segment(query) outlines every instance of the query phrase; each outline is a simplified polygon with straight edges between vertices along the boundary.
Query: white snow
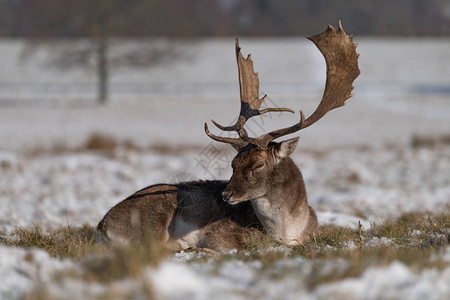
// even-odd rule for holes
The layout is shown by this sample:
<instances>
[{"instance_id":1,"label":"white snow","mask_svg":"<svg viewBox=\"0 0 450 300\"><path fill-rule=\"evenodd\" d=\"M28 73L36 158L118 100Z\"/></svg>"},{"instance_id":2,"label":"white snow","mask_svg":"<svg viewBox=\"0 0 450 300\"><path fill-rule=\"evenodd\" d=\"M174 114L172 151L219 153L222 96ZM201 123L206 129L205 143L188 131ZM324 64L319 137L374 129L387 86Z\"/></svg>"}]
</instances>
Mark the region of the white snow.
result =
<instances>
[{"instance_id":1,"label":"white snow","mask_svg":"<svg viewBox=\"0 0 450 300\"><path fill-rule=\"evenodd\" d=\"M368 267L359 278L349 278L335 282L321 284L316 288L311 290L307 288L308 277L314 262L299 257L280 261L271 266L266 268L258 261L245 262L237 260L228 261L213 269L209 264L193 263L188 265L167 261L155 271L147 270L147 278L151 279L161 299L182 299L183 295L197 299L226 299L230 297L237 299L380 299L446 299L450 291L448 284L450 277L450 267L440 271L434 268L416 271L400 262L395 261L383 267ZM345 260L338 260L327 262L320 271L323 276L348 268Z\"/></svg>"},{"instance_id":2,"label":"white snow","mask_svg":"<svg viewBox=\"0 0 450 300\"><path fill-rule=\"evenodd\" d=\"M366 270L361 277L352 279L347 279L334 283L321 285L313 294L319 299L434 299L438 300L447 298L450 293L450 288L448 284L450 281L450 268L446 268L443 272L436 269L427 269L423 270L417 274L405 265L399 262L394 262L385 267L373 267Z\"/></svg>"},{"instance_id":3,"label":"white snow","mask_svg":"<svg viewBox=\"0 0 450 300\"><path fill-rule=\"evenodd\" d=\"M53 281L53 276L57 272L72 270L77 271L76 266L69 260L63 260L51 258L47 252L37 249L25 249L21 248L0 246L0 276L1 280L0 289L0 299L23 299L26 294L37 284L48 284Z\"/></svg>"},{"instance_id":4,"label":"white snow","mask_svg":"<svg viewBox=\"0 0 450 300\"><path fill-rule=\"evenodd\" d=\"M367 221L352 215L329 211L325 212L318 211L317 214L319 224L324 224L322 225L328 224L345 227L349 227L353 229L359 229L359 222L361 222L363 230L370 229L370 222Z\"/></svg>"}]
</instances>

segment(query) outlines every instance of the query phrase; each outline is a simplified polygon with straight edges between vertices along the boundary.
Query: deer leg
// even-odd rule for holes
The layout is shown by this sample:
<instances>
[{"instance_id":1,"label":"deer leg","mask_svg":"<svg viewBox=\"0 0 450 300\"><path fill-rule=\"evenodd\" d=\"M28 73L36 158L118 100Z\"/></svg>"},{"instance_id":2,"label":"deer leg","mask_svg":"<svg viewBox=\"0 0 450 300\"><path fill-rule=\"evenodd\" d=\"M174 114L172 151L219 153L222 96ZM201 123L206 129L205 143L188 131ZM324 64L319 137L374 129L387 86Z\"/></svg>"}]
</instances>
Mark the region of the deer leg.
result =
<instances>
[{"instance_id":1,"label":"deer leg","mask_svg":"<svg viewBox=\"0 0 450 300\"><path fill-rule=\"evenodd\" d=\"M232 249L243 249L245 246L245 241L248 234L253 229L240 226L230 219L226 218L207 225L202 230L202 238L198 245L198 247L211 249L218 252L225 251Z\"/></svg>"}]
</instances>

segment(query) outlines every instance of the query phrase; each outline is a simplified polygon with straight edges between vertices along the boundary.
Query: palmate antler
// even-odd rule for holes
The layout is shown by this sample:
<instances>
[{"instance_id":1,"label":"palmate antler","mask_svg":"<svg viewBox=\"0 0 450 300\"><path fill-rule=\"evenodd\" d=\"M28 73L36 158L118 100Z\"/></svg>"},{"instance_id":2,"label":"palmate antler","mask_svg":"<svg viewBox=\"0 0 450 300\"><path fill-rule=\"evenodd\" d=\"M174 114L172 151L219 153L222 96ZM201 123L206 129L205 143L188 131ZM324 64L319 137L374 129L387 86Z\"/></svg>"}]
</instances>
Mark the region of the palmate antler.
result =
<instances>
[{"instance_id":1,"label":"palmate antler","mask_svg":"<svg viewBox=\"0 0 450 300\"><path fill-rule=\"evenodd\" d=\"M290 127L273 131L256 138L249 137L244 127L247 120L254 116L273 111L281 111L294 112L287 108L270 108L262 110L258 109L265 100L267 96L259 99L259 85L258 74L253 71L253 64L250 55L245 60L240 51L238 40L236 38L236 53L239 72L239 76L241 100L241 110L238 120L235 125L227 127L222 126L212 121L218 128L227 131L235 131L239 133L239 138L233 138L221 137L214 135L209 132L207 124L205 122L205 131L208 136L217 141L232 144L240 148L252 144L262 149L266 149L269 143L275 139L295 132L305 128L313 124L323 117L330 110L343 106L346 100L353 96L351 92L353 89L352 83L357 78L360 73L358 66L358 55L355 50L357 45L353 43L353 38L345 33L339 20L339 26L337 30L330 25L322 34L306 37L316 45L323 55L325 59L327 67L327 76L325 90L321 102L314 112L305 120L304 114L300 110L300 122Z\"/></svg>"}]
</instances>

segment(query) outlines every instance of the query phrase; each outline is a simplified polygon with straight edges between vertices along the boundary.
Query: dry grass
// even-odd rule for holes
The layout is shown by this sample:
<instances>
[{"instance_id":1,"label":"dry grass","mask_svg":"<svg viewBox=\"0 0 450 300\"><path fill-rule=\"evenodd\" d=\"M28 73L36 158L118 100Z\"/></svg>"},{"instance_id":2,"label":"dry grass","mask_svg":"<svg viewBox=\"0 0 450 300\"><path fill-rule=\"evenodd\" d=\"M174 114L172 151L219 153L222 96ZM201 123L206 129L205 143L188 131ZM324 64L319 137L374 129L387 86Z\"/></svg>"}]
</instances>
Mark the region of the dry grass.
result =
<instances>
[{"instance_id":1,"label":"dry grass","mask_svg":"<svg viewBox=\"0 0 450 300\"><path fill-rule=\"evenodd\" d=\"M362 232L363 241L369 241L374 238L386 238L392 241L392 245L365 246L359 247L359 234L358 230L332 226L322 226L316 236L306 245L294 248L290 256L302 255L307 258L316 259L313 265L312 272L307 285L312 288L325 282L335 281L350 277L359 277L369 266L384 266L394 261L399 261L418 271L427 268L433 268L442 269L448 266L448 262L444 260L440 254L444 253L449 241L447 229L450 225L450 214L444 214L433 216L425 216L417 213L403 214L398 220L388 220L378 225L374 225L370 230ZM344 259L347 263L346 268L338 268L325 274L321 272L329 260ZM349 244L354 246L349 248Z\"/></svg>"},{"instance_id":2,"label":"dry grass","mask_svg":"<svg viewBox=\"0 0 450 300\"><path fill-rule=\"evenodd\" d=\"M92 152L110 157L114 157L119 149L137 152L150 152L162 155L179 155L189 153L201 152L204 147L203 145L191 144L175 144L159 143L157 142L146 145L141 145L132 140L121 140L111 135L99 132L94 132L89 135L83 144L76 146L71 146L62 142L56 142L52 145L40 146L39 145L32 148L25 149L24 154L28 157L35 157L45 155L54 154L58 155L65 154L69 154L83 152ZM4 162L0 167L6 169L10 167Z\"/></svg>"},{"instance_id":3,"label":"dry grass","mask_svg":"<svg viewBox=\"0 0 450 300\"><path fill-rule=\"evenodd\" d=\"M32 247L36 247L48 252L51 256L64 258L68 257L77 259L82 258L91 253L99 253L106 250L102 245L95 243L95 229L87 224L81 227L62 227L46 232L40 226L36 226L27 228L19 227L14 230L14 238L7 239L1 242L3 244L27 248Z\"/></svg>"},{"instance_id":4,"label":"dry grass","mask_svg":"<svg viewBox=\"0 0 450 300\"><path fill-rule=\"evenodd\" d=\"M23 247L38 247L48 252L53 257L67 257L77 259L82 258L89 254L96 253L103 253L111 250L95 242L95 229L91 226L85 225L80 227L63 226L47 231L38 226L26 228L19 227L15 230L12 238L0 240L1 244ZM362 232L363 248L365 243L375 238L388 238L396 247L440 247L447 243L446 231L450 226L450 214L432 215L424 215L417 213L408 213L395 220L388 220L380 224L374 224L371 229ZM346 250L360 246L360 235L358 231L349 228L329 225L319 226L319 230L304 246L289 247L295 255L300 255L311 258L317 257L325 253L336 250ZM250 253L266 249L271 246L279 246L268 236L256 230L245 239L245 251ZM155 248L152 244L150 238L143 248L151 249Z\"/></svg>"},{"instance_id":5,"label":"dry grass","mask_svg":"<svg viewBox=\"0 0 450 300\"><path fill-rule=\"evenodd\" d=\"M374 227L368 232L369 236L378 237L378 238L385 237L391 239L395 244L400 246L404 245L427 246L440 245L445 242L444 236L448 227L450 227L450 214L444 214L433 216L430 215L424 216L418 213L403 214L398 220L391 220Z\"/></svg>"},{"instance_id":6,"label":"dry grass","mask_svg":"<svg viewBox=\"0 0 450 300\"><path fill-rule=\"evenodd\" d=\"M351 277L359 277L368 267L377 266L385 266L394 261L399 261L418 271L428 268L444 269L450 264L443 259L441 254L444 253L449 241L446 231L450 224L450 214L445 214L433 216L425 216L421 214L405 214L395 220L389 220L374 226L370 229L361 233L362 242L360 246L360 235L358 230L328 225L321 226L316 234L305 245L293 247L282 246L280 251L269 250L281 245L271 240L268 236L255 234L248 242L244 251L233 253L223 253L212 258L208 256L193 259L189 262L204 263L213 263L218 270L224 262L235 259L247 261L259 260L265 269L275 269L277 261L300 256L306 258L312 266L306 285L312 289L323 283L340 280ZM387 238L391 243L387 245L375 242L369 245L368 240ZM330 270L329 266L338 260L345 261L344 267L340 264ZM281 278L288 275L277 272L274 276ZM325 268L330 271L324 273Z\"/></svg>"},{"instance_id":7,"label":"dry grass","mask_svg":"<svg viewBox=\"0 0 450 300\"><path fill-rule=\"evenodd\" d=\"M54 257L61 258L69 258L80 263L83 267L84 273L82 278L92 281L107 282L128 277L135 278L139 275L142 268L156 266L159 262L165 258L168 252L154 244L151 239L145 239L145 242L140 245L116 248L114 247L109 248L95 241L95 229L91 226L85 225L81 227L61 227L53 230L45 231L40 227L36 226L29 228L17 228L12 237L0 241L1 244L26 248L34 247L42 249Z\"/></svg>"},{"instance_id":8,"label":"dry grass","mask_svg":"<svg viewBox=\"0 0 450 300\"><path fill-rule=\"evenodd\" d=\"M43 155L54 154L58 155L83 151L92 152L96 152L110 156L112 156L117 148L120 144L114 137L103 133L92 133L81 146L70 146L65 143L61 142L57 142L53 144L49 145L45 147L40 146L36 146L32 148L26 149L25 155L29 157L34 157Z\"/></svg>"},{"instance_id":9,"label":"dry grass","mask_svg":"<svg viewBox=\"0 0 450 300\"><path fill-rule=\"evenodd\" d=\"M114 152L114 151L118 145L118 143L114 137L105 134L99 133L94 133L89 136L83 148L86 150L91 151L97 151Z\"/></svg>"},{"instance_id":10,"label":"dry grass","mask_svg":"<svg viewBox=\"0 0 450 300\"><path fill-rule=\"evenodd\" d=\"M35 146L31 148L25 148L24 152L23 152L25 156L30 157L35 157L47 154L54 154L58 155L66 153L70 153L75 151L75 149L72 149L67 145L63 143L57 142L56 143L50 146Z\"/></svg>"},{"instance_id":11,"label":"dry grass","mask_svg":"<svg viewBox=\"0 0 450 300\"><path fill-rule=\"evenodd\" d=\"M143 269L147 267L154 267L168 255L167 251L155 245L151 239L147 239L140 245L125 247L109 248L96 242L94 227L87 225L80 227L72 227L66 226L46 231L38 226L27 228L16 228L13 235L4 240L0 240L0 244L25 248L36 247L48 252L52 257L73 259L81 268L81 273L70 269L54 274L53 280L57 281L66 278L74 278L90 282L96 282L104 284L112 283L116 280L131 278L142 281L141 288L136 291L122 291L108 290L99 299L130 299L139 298L154 299L153 290L149 283L141 279ZM39 282L39 277L35 287L25 295L26 300L56 299L48 289L47 284ZM34 259L31 256L24 259Z\"/></svg>"},{"instance_id":12,"label":"dry grass","mask_svg":"<svg viewBox=\"0 0 450 300\"><path fill-rule=\"evenodd\" d=\"M265 249L271 246L276 245L277 245L277 242L272 239L269 235L263 233L262 231L256 229L251 231L250 231L247 235L244 240L244 249L249 252L252 252L257 251L261 249Z\"/></svg>"},{"instance_id":13,"label":"dry grass","mask_svg":"<svg viewBox=\"0 0 450 300\"><path fill-rule=\"evenodd\" d=\"M142 269L145 267L154 267L170 253L159 247L155 246L151 239L147 239L147 241L140 245L125 247L112 248L108 255L96 256L90 256L85 258L82 263L85 270L84 278L91 281L109 282L114 280L128 278L138 278L141 274Z\"/></svg>"},{"instance_id":14,"label":"dry grass","mask_svg":"<svg viewBox=\"0 0 450 300\"><path fill-rule=\"evenodd\" d=\"M307 278L306 287L313 289L323 283L341 280L347 278L360 276L369 267L387 265L394 261L399 261L418 271L428 268L445 269L449 264L440 254L444 253L449 241L447 230L450 225L450 214L444 214L431 216L414 213L406 214L395 220L390 220L374 226L370 229L361 233L363 242L360 246L360 235L358 230L328 225L320 227L318 232L304 245L293 247L282 246L260 232L256 232L247 238L245 250L236 253L230 252L213 256L207 255L189 262L213 264L217 269L225 262L231 260L253 261L258 259L266 270L274 270L278 261L299 256L304 257L311 265ZM0 240L0 244L24 247L39 247L55 257L70 258L81 265L83 271L82 278L87 281L107 283L118 279L131 278L139 279L143 267L154 267L170 254L158 247L148 238L143 245L120 248L107 248L95 242L95 230L90 226L86 225L78 228L63 227L45 232L38 226L30 228L17 228L12 238ZM36 290L31 299L46 299L46 290ZM391 242L388 246L381 244L369 244L369 240L385 238ZM272 272L273 276L283 278L289 270ZM76 277L81 275L68 272L57 275L63 277ZM147 286L145 292L147 299L152 297L151 287ZM272 249L279 246L280 251Z\"/></svg>"},{"instance_id":15,"label":"dry grass","mask_svg":"<svg viewBox=\"0 0 450 300\"><path fill-rule=\"evenodd\" d=\"M413 148L424 148L422 147L430 148L434 148L434 147L450 145L450 134L438 135L430 135L417 135L417 134L412 136L411 141L410 143Z\"/></svg>"}]
</instances>

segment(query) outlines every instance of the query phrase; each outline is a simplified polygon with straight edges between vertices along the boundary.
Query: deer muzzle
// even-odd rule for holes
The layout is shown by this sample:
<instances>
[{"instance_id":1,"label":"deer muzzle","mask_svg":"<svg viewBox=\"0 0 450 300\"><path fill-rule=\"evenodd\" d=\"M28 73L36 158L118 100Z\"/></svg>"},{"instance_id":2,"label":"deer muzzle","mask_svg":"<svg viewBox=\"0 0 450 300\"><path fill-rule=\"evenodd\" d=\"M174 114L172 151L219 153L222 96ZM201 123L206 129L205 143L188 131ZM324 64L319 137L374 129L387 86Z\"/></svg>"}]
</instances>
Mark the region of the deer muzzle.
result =
<instances>
[{"instance_id":1,"label":"deer muzzle","mask_svg":"<svg viewBox=\"0 0 450 300\"><path fill-rule=\"evenodd\" d=\"M226 190L222 193L222 197L223 201L228 202L231 200L233 193L232 191L226 191Z\"/></svg>"}]
</instances>

